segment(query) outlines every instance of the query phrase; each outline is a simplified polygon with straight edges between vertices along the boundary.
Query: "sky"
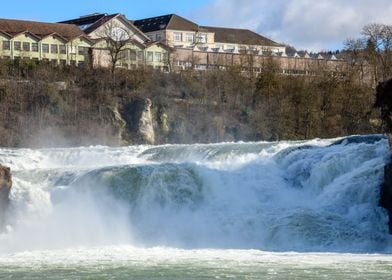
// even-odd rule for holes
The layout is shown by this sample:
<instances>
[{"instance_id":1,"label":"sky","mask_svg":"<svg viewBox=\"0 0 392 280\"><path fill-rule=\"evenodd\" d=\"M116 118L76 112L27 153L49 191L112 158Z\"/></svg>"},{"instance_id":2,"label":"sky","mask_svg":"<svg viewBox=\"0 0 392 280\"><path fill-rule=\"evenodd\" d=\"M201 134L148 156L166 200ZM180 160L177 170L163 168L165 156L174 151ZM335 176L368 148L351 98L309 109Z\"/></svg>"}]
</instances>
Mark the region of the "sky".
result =
<instances>
[{"instance_id":1,"label":"sky","mask_svg":"<svg viewBox=\"0 0 392 280\"><path fill-rule=\"evenodd\" d=\"M288 44L300 49L305 49L313 51L342 49L345 39L360 37L360 33L363 26L370 23L392 24L392 0L147 0L141 1L123 0L20 0L16 2L10 1L3 1L0 11L0 18L9 18L53 22L69 19L97 12L110 13L122 13L130 19L137 19L165 14L174 13L190 19L201 25L225 26L251 29L280 43Z\"/></svg>"}]
</instances>

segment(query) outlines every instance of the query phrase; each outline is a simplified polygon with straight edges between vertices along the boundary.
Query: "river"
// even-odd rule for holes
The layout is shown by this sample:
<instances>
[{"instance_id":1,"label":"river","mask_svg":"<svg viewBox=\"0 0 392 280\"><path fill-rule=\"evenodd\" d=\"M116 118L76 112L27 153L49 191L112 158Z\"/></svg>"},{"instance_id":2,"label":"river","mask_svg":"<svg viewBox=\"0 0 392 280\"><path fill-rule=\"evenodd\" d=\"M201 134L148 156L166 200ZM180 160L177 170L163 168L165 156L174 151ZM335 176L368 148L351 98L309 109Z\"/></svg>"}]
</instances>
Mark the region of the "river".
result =
<instances>
[{"instance_id":1,"label":"river","mask_svg":"<svg viewBox=\"0 0 392 280\"><path fill-rule=\"evenodd\" d=\"M388 159L388 142L381 134L333 139L321 139L298 141L149 146L109 147L100 146L73 148L39 149L0 149L0 163L11 166L14 184L4 229L0 235L0 279L244 279L390 279L392 268L392 240L388 232L386 211L378 206L384 164Z\"/></svg>"}]
</instances>

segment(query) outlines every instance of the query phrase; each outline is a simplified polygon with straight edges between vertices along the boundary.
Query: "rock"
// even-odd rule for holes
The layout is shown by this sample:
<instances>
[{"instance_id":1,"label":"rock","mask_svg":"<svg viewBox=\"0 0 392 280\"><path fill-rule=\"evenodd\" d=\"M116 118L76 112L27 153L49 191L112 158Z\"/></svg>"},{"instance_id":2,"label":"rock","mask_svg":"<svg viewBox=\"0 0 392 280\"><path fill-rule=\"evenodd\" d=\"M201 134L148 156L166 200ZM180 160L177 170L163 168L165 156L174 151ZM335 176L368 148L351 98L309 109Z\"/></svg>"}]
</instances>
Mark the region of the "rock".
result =
<instances>
[{"instance_id":1,"label":"rock","mask_svg":"<svg viewBox=\"0 0 392 280\"><path fill-rule=\"evenodd\" d=\"M135 98L132 100L123 107L121 114L126 123L128 138L133 142L140 144L155 144L155 134L153 126L153 120L151 110L152 103L150 99L146 98Z\"/></svg>"},{"instance_id":2,"label":"rock","mask_svg":"<svg viewBox=\"0 0 392 280\"><path fill-rule=\"evenodd\" d=\"M384 168L384 181L381 187L380 196L380 200L379 205L384 208L388 211L389 219L389 231L392 235L392 162L389 162Z\"/></svg>"},{"instance_id":3,"label":"rock","mask_svg":"<svg viewBox=\"0 0 392 280\"><path fill-rule=\"evenodd\" d=\"M122 145L123 143L122 135L126 126L126 122L125 121L122 117L119 111L117 106L115 106L112 110L114 117L115 123L118 125L114 125L115 129L116 127L117 133L113 133L117 136L116 137L118 140L119 145Z\"/></svg>"},{"instance_id":4,"label":"rock","mask_svg":"<svg viewBox=\"0 0 392 280\"><path fill-rule=\"evenodd\" d=\"M376 96L375 107L379 107L381 110L381 119L383 120L385 124L385 128L388 138L390 146L391 152L392 150L392 118L391 114L392 110L392 79L391 79L384 82L379 83L376 90Z\"/></svg>"},{"instance_id":5,"label":"rock","mask_svg":"<svg viewBox=\"0 0 392 280\"><path fill-rule=\"evenodd\" d=\"M381 83L377 86L376 93L376 98L375 107L381 108L381 117L385 124L385 130L387 134L390 148L390 151L392 151L392 119L391 115L392 109L392 79ZM389 231L392 235L392 156L390 161L384 168L384 181L381 187L380 194L380 198L379 205L384 208L388 211L389 219Z\"/></svg>"},{"instance_id":6,"label":"rock","mask_svg":"<svg viewBox=\"0 0 392 280\"><path fill-rule=\"evenodd\" d=\"M67 82L63 81L59 81L57 82L53 82L48 85L50 86L57 90L58 91L64 91L68 89L68 85Z\"/></svg>"},{"instance_id":7,"label":"rock","mask_svg":"<svg viewBox=\"0 0 392 280\"><path fill-rule=\"evenodd\" d=\"M4 166L0 165L0 228L2 225L2 223L4 219L4 215L6 210L7 210L9 203L9 196L11 189L12 185L11 172L9 167Z\"/></svg>"}]
</instances>

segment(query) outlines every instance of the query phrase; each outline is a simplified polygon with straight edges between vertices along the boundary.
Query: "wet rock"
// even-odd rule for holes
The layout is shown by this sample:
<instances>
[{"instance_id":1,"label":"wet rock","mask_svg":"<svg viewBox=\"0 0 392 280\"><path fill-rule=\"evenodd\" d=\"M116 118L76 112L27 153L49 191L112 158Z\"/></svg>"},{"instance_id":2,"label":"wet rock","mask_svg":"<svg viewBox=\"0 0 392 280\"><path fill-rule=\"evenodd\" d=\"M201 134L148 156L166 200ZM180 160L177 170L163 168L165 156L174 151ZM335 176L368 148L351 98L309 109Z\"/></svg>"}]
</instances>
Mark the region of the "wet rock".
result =
<instances>
[{"instance_id":1,"label":"wet rock","mask_svg":"<svg viewBox=\"0 0 392 280\"><path fill-rule=\"evenodd\" d=\"M10 202L9 197L12 185L12 181L10 168L5 166L0 165L0 230L1 230L5 217L5 213L8 207Z\"/></svg>"},{"instance_id":2,"label":"wet rock","mask_svg":"<svg viewBox=\"0 0 392 280\"><path fill-rule=\"evenodd\" d=\"M379 83L376 90L376 96L375 107L379 107L381 110L381 118L385 124L385 131L387 134L390 146L391 152L392 150L392 114L391 116L392 108L392 79Z\"/></svg>"},{"instance_id":3,"label":"wet rock","mask_svg":"<svg viewBox=\"0 0 392 280\"><path fill-rule=\"evenodd\" d=\"M392 79L381 83L377 86L375 107L379 107L381 110L381 117L385 125L385 131L388 137L390 147L390 151L392 151L392 118L391 114L392 110ZM392 155L390 161L385 167L384 170L384 181L381 187L380 196L380 200L379 205L384 208L388 211L389 219L389 231L392 235Z\"/></svg>"},{"instance_id":4,"label":"wet rock","mask_svg":"<svg viewBox=\"0 0 392 280\"><path fill-rule=\"evenodd\" d=\"M384 208L388 211L389 219L389 224L388 222L389 227L389 231L392 235L392 162L389 162L384 168L384 181L381 187L380 196L380 206Z\"/></svg>"},{"instance_id":5,"label":"wet rock","mask_svg":"<svg viewBox=\"0 0 392 280\"><path fill-rule=\"evenodd\" d=\"M155 144L155 134L153 126L153 121L151 109L152 103L150 99L146 98L134 98L124 106L121 113L122 117L126 123L127 137L131 142L139 144Z\"/></svg>"}]
</instances>

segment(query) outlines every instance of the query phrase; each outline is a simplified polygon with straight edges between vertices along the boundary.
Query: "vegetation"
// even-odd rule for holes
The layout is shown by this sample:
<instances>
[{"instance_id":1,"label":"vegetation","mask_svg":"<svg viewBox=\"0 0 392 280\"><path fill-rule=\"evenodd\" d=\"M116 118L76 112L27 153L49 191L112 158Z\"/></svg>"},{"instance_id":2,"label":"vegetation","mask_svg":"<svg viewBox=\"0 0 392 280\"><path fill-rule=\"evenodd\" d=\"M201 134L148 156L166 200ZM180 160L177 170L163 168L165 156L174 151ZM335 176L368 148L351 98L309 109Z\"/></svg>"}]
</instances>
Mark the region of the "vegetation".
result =
<instances>
[{"instance_id":1,"label":"vegetation","mask_svg":"<svg viewBox=\"0 0 392 280\"><path fill-rule=\"evenodd\" d=\"M117 75L112 75L111 70L53 66L49 64L27 60L0 61L0 146L53 146L102 144L111 145L134 144L133 139L120 139L122 127L116 118L115 110L120 109L134 97L151 98L153 105L157 143L187 143L202 142L271 140L321 138L335 137L353 134L365 134L382 132L377 111L373 108L374 98L372 84L366 83L364 79L358 79L358 66L354 63L343 73L332 73L317 69L310 75L283 75L278 66L271 60L260 74L242 72L241 68L233 67L224 71L219 70L203 71L185 71L177 73L165 73L148 69L129 70L115 69Z\"/></svg>"},{"instance_id":2,"label":"vegetation","mask_svg":"<svg viewBox=\"0 0 392 280\"><path fill-rule=\"evenodd\" d=\"M362 32L362 38L349 39L345 42L346 48L346 54L351 63L357 66L357 69L360 70L362 75L364 75L364 69L368 68L370 71L369 76L371 76L372 82L376 85L379 81L384 81L392 77L392 25L373 23L374 24L369 24L363 27Z\"/></svg>"}]
</instances>

